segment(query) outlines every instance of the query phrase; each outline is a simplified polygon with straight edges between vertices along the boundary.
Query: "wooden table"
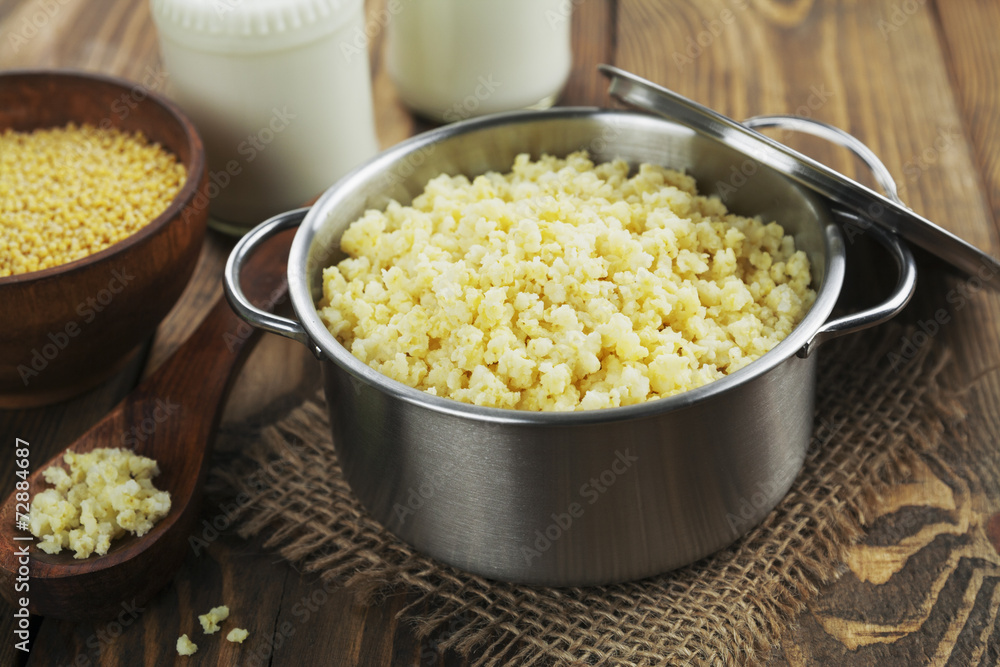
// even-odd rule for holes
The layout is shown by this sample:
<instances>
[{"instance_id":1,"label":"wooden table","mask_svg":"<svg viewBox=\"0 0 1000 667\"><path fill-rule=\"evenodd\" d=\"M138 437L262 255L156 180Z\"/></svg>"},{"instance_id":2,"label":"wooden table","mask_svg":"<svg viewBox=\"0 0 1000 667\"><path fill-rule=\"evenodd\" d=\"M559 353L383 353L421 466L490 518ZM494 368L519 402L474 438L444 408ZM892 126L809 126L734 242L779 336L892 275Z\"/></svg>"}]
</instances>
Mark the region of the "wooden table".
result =
<instances>
[{"instance_id":1,"label":"wooden table","mask_svg":"<svg viewBox=\"0 0 1000 667\"><path fill-rule=\"evenodd\" d=\"M766 113L801 113L839 125L865 141L890 167L909 206L995 255L1000 255L1000 2L985 0L572 0L575 61L562 104L610 105L605 81L594 72L596 63L607 62L638 73L737 118ZM118 622L73 624L35 618L31 656L14 650L10 608L0 613L0 665L237 664L332 665L462 665L462 658L438 654L435 637L421 641L394 616L406 600L394 596L375 606L358 606L348 591L327 592L255 543L242 541L229 530L198 558L192 555L171 586L140 610L125 609ZM938 480L935 471L917 469L913 480L884 501L885 521L877 522L869 539L853 551L847 573L790 626L772 662L777 665L847 665L994 664L1000 657L1000 490L991 482L962 486ZM75 67L139 80L159 64L156 35L144 0L0 0L0 67ZM221 292L220 274L232 240L210 234L191 285L155 337L123 373L83 397L45 409L0 413L0 444L29 439L34 462L46 459L101 417L143 375L165 360ZM973 289L964 308L951 307L945 297L958 280L923 270L917 297L904 317L917 324L944 306L952 317L935 338L952 346L957 354L948 372L950 380L967 388L973 438L996 443L1000 432L1000 296ZM248 363L229 401L227 422L264 420L316 386L318 370L297 345L267 336ZM254 640L243 653L224 642L206 642L193 660L175 658L175 637L198 627L196 615L223 601L241 612ZM422 129L399 103L384 67L382 33L370 43L378 129L382 146L389 146ZM851 157L819 141L781 137L847 174L856 174ZM1000 479L1000 451L964 465L961 476L982 481ZM14 484L11 456L0 459L0 489L6 497ZM912 518L898 523L902 507ZM964 523L941 516L964 515Z\"/></svg>"}]
</instances>

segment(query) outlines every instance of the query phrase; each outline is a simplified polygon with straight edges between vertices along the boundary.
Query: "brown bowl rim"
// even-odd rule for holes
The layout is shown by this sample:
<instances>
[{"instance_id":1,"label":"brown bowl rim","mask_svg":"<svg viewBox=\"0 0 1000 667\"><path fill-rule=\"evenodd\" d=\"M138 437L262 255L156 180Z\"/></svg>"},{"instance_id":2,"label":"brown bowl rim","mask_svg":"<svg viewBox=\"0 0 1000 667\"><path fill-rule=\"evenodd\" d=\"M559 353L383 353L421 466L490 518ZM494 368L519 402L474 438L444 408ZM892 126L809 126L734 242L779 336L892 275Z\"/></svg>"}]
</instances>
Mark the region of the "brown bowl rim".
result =
<instances>
[{"instance_id":1,"label":"brown bowl rim","mask_svg":"<svg viewBox=\"0 0 1000 667\"><path fill-rule=\"evenodd\" d=\"M133 234L97 252L74 261L40 270L0 277L0 288L44 280L54 277L76 273L141 243L155 234L192 202L200 187L206 162L206 158L203 143L194 124L175 103L154 91L146 90L147 98L164 108L183 129L192 153L186 166L188 173L184 184L162 213ZM129 92L141 84L119 77L72 69L31 68L0 71L0 82L14 78L53 77L69 79L75 78L107 83Z\"/></svg>"}]
</instances>

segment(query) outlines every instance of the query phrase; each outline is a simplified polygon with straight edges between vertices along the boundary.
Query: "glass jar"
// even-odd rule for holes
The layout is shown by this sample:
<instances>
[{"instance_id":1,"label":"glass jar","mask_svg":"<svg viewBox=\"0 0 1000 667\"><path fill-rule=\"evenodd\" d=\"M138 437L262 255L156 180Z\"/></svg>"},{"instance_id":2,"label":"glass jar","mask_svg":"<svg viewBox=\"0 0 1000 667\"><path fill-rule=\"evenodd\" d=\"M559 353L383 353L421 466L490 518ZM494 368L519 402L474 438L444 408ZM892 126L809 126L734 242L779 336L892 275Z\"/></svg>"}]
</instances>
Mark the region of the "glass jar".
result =
<instances>
[{"instance_id":1,"label":"glass jar","mask_svg":"<svg viewBox=\"0 0 1000 667\"><path fill-rule=\"evenodd\" d=\"M494 112L528 108L546 108L554 104L571 70L570 18L573 0L389 0L387 68L403 102L414 111L433 120L449 122Z\"/></svg>"},{"instance_id":2,"label":"glass jar","mask_svg":"<svg viewBox=\"0 0 1000 667\"><path fill-rule=\"evenodd\" d=\"M350 47L364 23L363 0L151 0L152 15L159 34L161 52L169 76L168 92L194 121L205 144L209 169L210 225L231 233L242 233L272 215L300 206L332 185L339 177L377 152L367 50Z\"/></svg>"}]
</instances>

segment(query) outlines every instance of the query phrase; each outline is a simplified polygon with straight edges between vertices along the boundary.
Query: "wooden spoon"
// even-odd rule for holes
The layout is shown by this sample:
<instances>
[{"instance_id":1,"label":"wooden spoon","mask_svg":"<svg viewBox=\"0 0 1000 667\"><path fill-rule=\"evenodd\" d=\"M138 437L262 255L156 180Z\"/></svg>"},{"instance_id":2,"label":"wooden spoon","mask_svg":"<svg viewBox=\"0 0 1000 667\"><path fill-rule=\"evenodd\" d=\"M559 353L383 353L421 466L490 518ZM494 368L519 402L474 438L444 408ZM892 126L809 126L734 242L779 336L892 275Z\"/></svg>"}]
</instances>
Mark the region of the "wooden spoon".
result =
<instances>
[{"instance_id":1,"label":"wooden spoon","mask_svg":"<svg viewBox=\"0 0 1000 667\"><path fill-rule=\"evenodd\" d=\"M31 613L72 620L107 618L119 612L123 603L142 604L168 582L183 561L198 520L201 491L209 465L212 442L231 383L258 337L255 330L236 316L222 297L187 341L160 368L120 402L107 416L65 449L81 452L103 447L127 447L156 460L162 473L153 480L156 487L171 492L171 510L144 537L129 535L114 541L107 555L75 560L71 549L52 556L38 549L31 534L16 529L16 491L0 508L0 593L20 609L19 598L27 598ZM268 309L285 298L287 287L284 272L293 233L293 229L270 240L248 261L243 280L244 292L259 306ZM40 473L51 465L62 465L62 453L34 470L28 481L31 496L48 487ZM15 590L23 547L28 547L29 590Z\"/></svg>"}]
</instances>

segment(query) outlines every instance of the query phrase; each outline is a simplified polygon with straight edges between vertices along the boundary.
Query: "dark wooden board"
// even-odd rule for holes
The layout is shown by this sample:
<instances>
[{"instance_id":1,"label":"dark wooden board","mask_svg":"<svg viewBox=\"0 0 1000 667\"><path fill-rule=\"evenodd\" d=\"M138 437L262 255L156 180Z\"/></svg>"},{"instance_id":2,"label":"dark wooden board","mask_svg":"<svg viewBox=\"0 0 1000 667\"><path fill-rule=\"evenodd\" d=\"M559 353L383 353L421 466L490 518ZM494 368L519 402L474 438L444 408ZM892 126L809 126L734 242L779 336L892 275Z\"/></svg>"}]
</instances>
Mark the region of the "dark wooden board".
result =
<instances>
[{"instance_id":1,"label":"dark wooden board","mask_svg":"<svg viewBox=\"0 0 1000 667\"><path fill-rule=\"evenodd\" d=\"M993 0L957 0L902 3L892 0L586 0L574 3L574 69L564 97L565 103L608 105L604 82L593 73L593 64L607 62L635 71L738 118L761 113L804 112L847 129L868 143L886 161L912 208L998 255L1000 185L998 9ZM910 483L887 498L867 540L855 550L841 580L824 592L788 630L775 665L847 664L852 665L995 664L1000 640L996 572L1000 501L1000 458L995 449L972 460L929 460ZM103 653L101 664L118 665L170 663L173 643L181 631L193 630L200 664L232 664L210 638L199 637L196 615L225 600L265 637L287 622L296 630L272 655L274 665L329 664L459 665L463 660L437 654L434 637L422 642L395 615L407 601L392 597L371 606L360 605L347 593L336 590L306 622L294 606L323 587L250 542L226 534L197 559L192 553L174 583ZM7 40L0 40L0 66L75 66L141 79L147 67L158 68L155 36L145 1L109 0L97 12L87 3L67 3L35 38L14 53ZM1000 366L1000 299L954 278L926 270L907 318L917 324L944 307L951 319L935 338L956 349L949 379L967 388L973 440L995 444L1000 437L1000 373L989 371ZM267 336L242 373L228 405L227 420L257 420L290 394L315 386L315 367L296 345ZM139 374L137 366L90 397L39 413L0 414L0 438L25 433L41 451L63 446L113 405ZM221 267L231 242L211 236L192 285L153 343L150 366L156 366L179 344L218 293ZM426 127L400 107L382 60L383 34L371 42L376 118L381 145L388 146ZM98 628L43 621L31 665L66 664ZM865 178L851 157L820 142L783 134L779 137L850 174ZM17 27L37 6L33 0L0 0L0 36ZM0 489L12 486L9 460L0 458ZM11 648L0 641L0 664L10 664ZM966 295L960 308L947 299L958 288ZM897 633L875 637L875 621ZM10 637L10 617L1 615L0 631ZM871 643L852 650L867 632Z\"/></svg>"}]
</instances>

